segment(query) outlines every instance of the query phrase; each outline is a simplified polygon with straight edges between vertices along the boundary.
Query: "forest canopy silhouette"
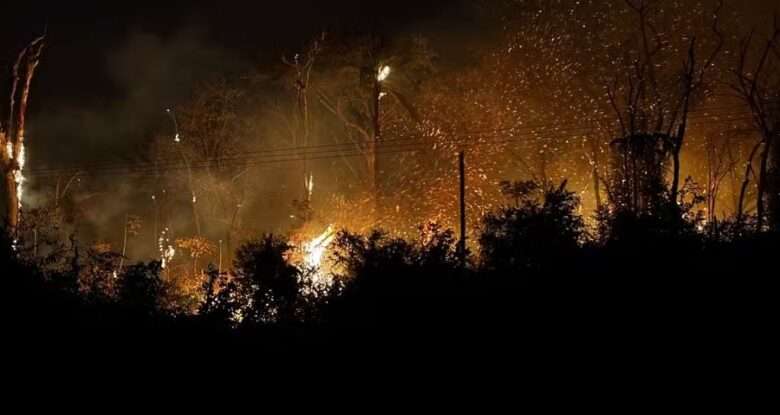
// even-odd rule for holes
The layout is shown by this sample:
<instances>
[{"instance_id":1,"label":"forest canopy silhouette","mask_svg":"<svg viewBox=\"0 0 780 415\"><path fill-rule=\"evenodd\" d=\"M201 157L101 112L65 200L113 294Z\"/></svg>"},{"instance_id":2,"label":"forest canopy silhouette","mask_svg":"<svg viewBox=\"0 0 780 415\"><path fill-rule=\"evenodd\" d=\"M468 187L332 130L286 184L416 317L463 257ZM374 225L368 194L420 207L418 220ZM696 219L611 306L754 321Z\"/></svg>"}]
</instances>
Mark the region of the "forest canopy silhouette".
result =
<instances>
[{"instance_id":1,"label":"forest canopy silhouette","mask_svg":"<svg viewBox=\"0 0 780 415\"><path fill-rule=\"evenodd\" d=\"M776 273L780 231L780 19L763 5L719 1L612 0L608 1L463 1L427 7L415 18L399 13L372 27L371 7L343 12L343 21L309 11L285 31L296 32L277 45L247 40L252 30L203 25L197 19L163 31L147 27L113 35L122 40L101 55L101 64L82 68L95 78L91 99L68 101L50 89L63 65L61 39L75 34L55 25L2 52L5 73L0 116L0 169L3 174L0 268L7 284L3 301L14 327L26 333L68 333L87 338L107 334L134 339L198 336L221 341L326 343L361 328L391 336L444 331L462 336L492 327L503 334L518 330L612 336L659 326L683 332L690 315L709 309L713 327L737 316L756 325L764 312L761 286ZM250 53L257 45L278 54L271 58ZM245 42L222 43L240 29ZM443 29L463 22L462 30Z\"/></svg>"}]
</instances>

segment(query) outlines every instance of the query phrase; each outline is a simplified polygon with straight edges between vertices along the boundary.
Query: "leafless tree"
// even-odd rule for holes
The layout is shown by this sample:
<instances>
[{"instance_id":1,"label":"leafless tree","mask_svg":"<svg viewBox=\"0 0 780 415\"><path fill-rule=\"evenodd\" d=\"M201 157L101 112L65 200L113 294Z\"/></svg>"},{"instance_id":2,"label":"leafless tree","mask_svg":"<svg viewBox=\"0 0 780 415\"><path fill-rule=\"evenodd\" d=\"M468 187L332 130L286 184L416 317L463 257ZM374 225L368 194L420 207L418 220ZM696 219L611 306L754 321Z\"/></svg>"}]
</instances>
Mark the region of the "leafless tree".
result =
<instances>
[{"instance_id":1,"label":"leafless tree","mask_svg":"<svg viewBox=\"0 0 780 415\"><path fill-rule=\"evenodd\" d=\"M220 238L224 238L229 248L240 222L245 194L244 178L249 168L249 160L245 155L247 147L244 125L239 114L243 95L242 91L223 82L215 82L203 86L191 101L179 108L175 113L175 136L168 135L159 138L155 158L159 158L162 165L161 171L169 185L169 189L184 187L187 191L187 198L192 210L195 235L202 238L210 228L212 233L219 229Z\"/></svg>"},{"instance_id":2,"label":"leafless tree","mask_svg":"<svg viewBox=\"0 0 780 415\"><path fill-rule=\"evenodd\" d=\"M713 16L711 29L713 36L712 48L702 60L700 43L695 35L688 34L687 52L681 68L670 76L658 72L665 66L660 63L661 57L668 61L674 59L674 48L654 23L653 15L660 0L626 0L626 4L638 17L639 34L636 51L627 51L622 60L627 68L625 80L616 77L607 89L607 95L620 124L621 138L612 143L623 162L615 164L623 171L618 175L620 182L628 184L627 198L633 208L641 208L641 194L647 181L664 183L665 170L660 166L651 166L646 163L658 164L668 159L672 165L672 176L668 191L670 201L677 202L681 184L681 152L684 147L691 109L705 97L708 81L707 76L724 47L724 37L720 29L720 14L723 7L723 0L718 1ZM651 172L659 177L645 177Z\"/></svg>"},{"instance_id":3,"label":"leafless tree","mask_svg":"<svg viewBox=\"0 0 780 415\"><path fill-rule=\"evenodd\" d=\"M310 145L311 131L310 94L310 87L312 75L316 62L322 52L322 44L326 38L326 34L322 33L320 37L316 39L306 48L305 52L296 54L291 58L283 57L283 61L289 68L292 74L292 82L296 96L296 108L295 127L291 129L296 147L305 148ZM302 159L303 187L303 201L310 202L313 185L313 177L309 170L307 153L304 149Z\"/></svg>"},{"instance_id":4,"label":"leafless tree","mask_svg":"<svg viewBox=\"0 0 780 415\"><path fill-rule=\"evenodd\" d=\"M734 80L732 88L749 109L752 116L752 122L759 135L759 141L754 147L746 164L746 172L739 205L744 206L745 195L752 176L757 176L757 193L756 197L757 225L759 230L764 228L766 221L767 194L772 185L772 160L772 153L778 145L777 138L779 129L777 119L777 101L780 96L780 64L780 24L776 15L773 28L765 42L755 41L755 30L741 41L737 66L734 72ZM777 192L773 190L771 199L776 201L772 205L776 206ZM753 167L758 156L758 168Z\"/></svg>"},{"instance_id":5,"label":"leafless tree","mask_svg":"<svg viewBox=\"0 0 780 415\"><path fill-rule=\"evenodd\" d=\"M706 136L705 139L707 167L707 186L706 190L707 206L707 223L711 226L713 230L717 230L718 214L718 204L722 188L724 182L735 169L739 163L733 157L729 149L733 147L733 143L727 138L719 142L715 140L710 136Z\"/></svg>"}]
</instances>

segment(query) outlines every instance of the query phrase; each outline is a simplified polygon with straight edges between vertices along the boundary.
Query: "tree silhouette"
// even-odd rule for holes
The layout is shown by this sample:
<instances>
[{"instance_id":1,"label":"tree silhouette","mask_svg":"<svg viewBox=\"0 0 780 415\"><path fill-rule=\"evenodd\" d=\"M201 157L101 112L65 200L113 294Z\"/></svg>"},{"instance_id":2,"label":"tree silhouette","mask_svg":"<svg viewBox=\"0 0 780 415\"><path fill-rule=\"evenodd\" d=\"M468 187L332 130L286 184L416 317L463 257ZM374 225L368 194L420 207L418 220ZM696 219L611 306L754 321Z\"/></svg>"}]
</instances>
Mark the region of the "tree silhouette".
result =
<instances>
[{"instance_id":1,"label":"tree silhouette","mask_svg":"<svg viewBox=\"0 0 780 415\"><path fill-rule=\"evenodd\" d=\"M571 265L571 260L576 260L584 232L584 222L577 212L580 201L574 193L567 191L566 182L555 188L545 188L538 184L525 183L509 187L522 191L510 194L515 206L502 208L486 217L483 222L479 240L481 265L486 271L511 276L525 276L551 273Z\"/></svg>"},{"instance_id":2,"label":"tree silhouette","mask_svg":"<svg viewBox=\"0 0 780 415\"><path fill-rule=\"evenodd\" d=\"M234 267L234 289L238 289L249 301L248 308L244 317L247 322L261 323L280 322L291 322L295 320L296 311L301 295L299 269L289 263L287 259L292 248L284 239L271 235L267 235L262 238L246 243L237 251Z\"/></svg>"},{"instance_id":3,"label":"tree silhouette","mask_svg":"<svg viewBox=\"0 0 780 415\"><path fill-rule=\"evenodd\" d=\"M139 310L146 313L154 314L160 311L161 304L161 300L163 296L164 285L160 275L162 270L160 262L153 262L148 264L141 263L127 267L126 271L120 276L120 280L118 286L118 299L121 304L135 310Z\"/></svg>"}]
</instances>

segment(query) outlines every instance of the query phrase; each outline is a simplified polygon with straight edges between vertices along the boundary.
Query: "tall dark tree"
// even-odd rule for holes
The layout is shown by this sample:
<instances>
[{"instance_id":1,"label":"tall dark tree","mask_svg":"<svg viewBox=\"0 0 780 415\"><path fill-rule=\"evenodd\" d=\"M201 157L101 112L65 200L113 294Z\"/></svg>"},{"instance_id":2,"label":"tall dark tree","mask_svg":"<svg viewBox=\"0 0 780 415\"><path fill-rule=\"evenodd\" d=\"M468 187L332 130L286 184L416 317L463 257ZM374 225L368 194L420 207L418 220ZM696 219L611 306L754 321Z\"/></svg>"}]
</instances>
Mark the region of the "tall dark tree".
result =
<instances>
[{"instance_id":1,"label":"tall dark tree","mask_svg":"<svg viewBox=\"0 0 780 415\"><path fill-rule=\"evenodd\" d=\"M740 221L744 213L745 198L751 177L755 175L754 161L758 155L757 192L757 226L760 231L765 227L767 202L772 206L778 206L776 186L778 181L777 157L773 158L773 153L780 145L777 140L778 133L777 116L777 104L780 88L780 34L780 24L776 15L774 25L765 42L755 41L755 34L751 33L742 40L735 77L732 87L741 99L749 108L754 126L759 134L759 139L752 151L748 160L737 213ZM776 208L773 217L777 217Z\"/></svg>"},{"instance_id":2,"label":"tall dark tree","mask_svg":"<svg viewBox=\"0 0 780 415\"><path fill-rule=\"evenodd\" d=\"M681 28L671 27L666 29L688 40L685 57L677 57L677 49L668 35L658 28L659 2L647 0L626 0L626 4L637 15L639 31L633 42L637 45L622 58L625 72L625 81L616 81L608 89L608 96L619 121L621 137L613 142L614 159L613 168L614 172L611 193L615 209L625 209L640 214L650 208L648 201L665 197L672 208L677 202L681 187L681 154L684 146L692 108L706 96L707 78L723 48L724 38L720 28L720 14L723 7L722 0L718 2L713 14L711 50L702 58L703 41L692 33L676 33ZM667 63L680 58L684 61L680 68L671 67ZM667 162L671 171L669 184L666 169Z\"/></svg>"},{"instance_id":3,"label":"tall dark tree","mask_svg":"<svg viewBox=\"0 0 780 415\"><path fill-rule=\"evenodd\" d=\"M259 323L280 322L290 322L295 320L296 310L301 297L300 280L300 270L288 261L288 256L292 247L285 241L272 235L268 235L262 238L243 245L237 252L235 262L235 280L239 289L246 296L250 303L244 318L249 322Z\"/></svg>"}]
</instances>

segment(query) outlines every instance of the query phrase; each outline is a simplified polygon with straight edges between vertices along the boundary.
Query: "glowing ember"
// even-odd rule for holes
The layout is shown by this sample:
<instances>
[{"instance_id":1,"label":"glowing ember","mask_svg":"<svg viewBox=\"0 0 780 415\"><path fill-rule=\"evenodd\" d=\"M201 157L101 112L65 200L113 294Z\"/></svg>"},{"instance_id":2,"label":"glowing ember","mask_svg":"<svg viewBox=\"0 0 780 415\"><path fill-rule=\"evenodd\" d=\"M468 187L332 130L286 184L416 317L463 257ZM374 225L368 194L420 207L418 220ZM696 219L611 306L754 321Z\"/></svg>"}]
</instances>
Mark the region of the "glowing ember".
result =
<instances>
[{"instance_id":1,"label":"glowing ember","mask_svg":"<svg viewBox=\"0 0 780 415\"><path fill-rule=\"evenodd\" d=\"M388 79L392 71L391 67L386 65L379 67L379 69L377 75L377 79L379 82L383 82Z\"/></svg>"}]
</instances>

